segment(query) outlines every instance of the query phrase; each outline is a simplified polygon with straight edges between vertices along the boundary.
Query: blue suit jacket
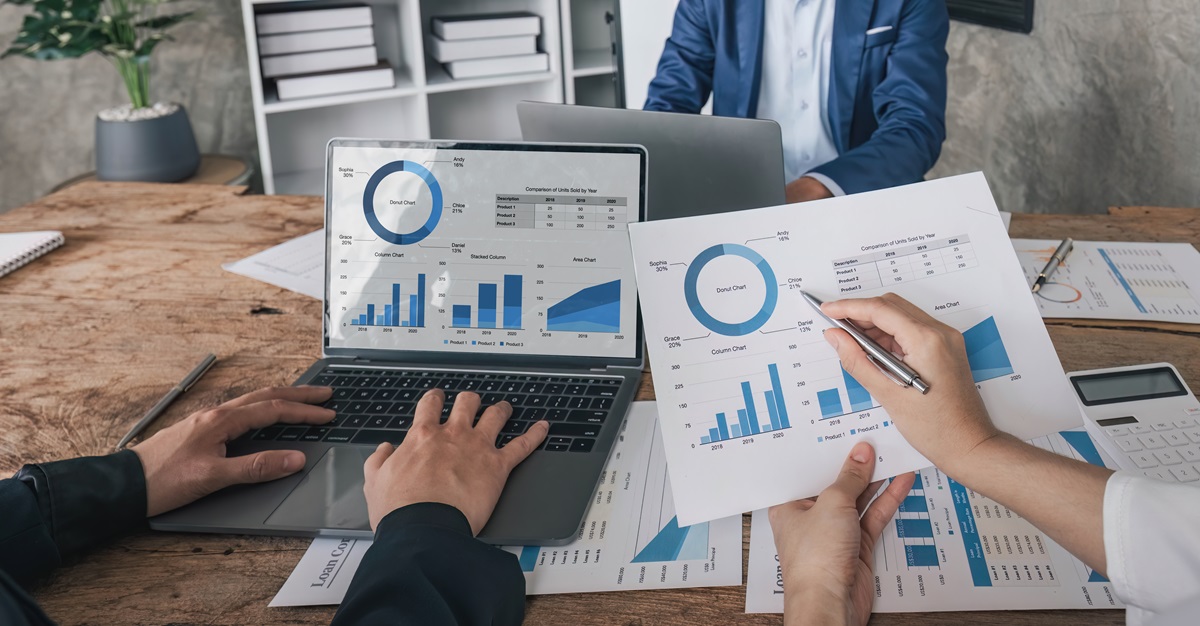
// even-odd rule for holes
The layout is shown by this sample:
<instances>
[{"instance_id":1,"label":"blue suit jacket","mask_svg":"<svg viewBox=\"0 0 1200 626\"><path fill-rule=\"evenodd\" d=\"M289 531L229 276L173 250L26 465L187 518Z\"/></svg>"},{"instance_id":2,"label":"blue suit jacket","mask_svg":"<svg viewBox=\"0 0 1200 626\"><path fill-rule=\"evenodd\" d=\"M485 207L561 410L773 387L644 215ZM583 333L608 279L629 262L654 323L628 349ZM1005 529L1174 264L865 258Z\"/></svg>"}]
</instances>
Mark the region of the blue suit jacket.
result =
<instances>
[{"instance_id":1,"label":"blue suit jacket","mask_svg":"<svg viewBox=\"0 0 1200 626\"><path fill-rule=\"evenodd\" d=\"M945 124L948 15L944 0L837 0L833 30L831 77L828 111L839 158L813 170L832 179L848 194L919 182L937 161L945 135ZM681 0L644 108L650 110L698 113L712 93L714 115L752 118L756 113L761 78L764 12L764 0ZM867 35L867 31L889 25L892 29Z\"/></svg>"}]
</instances>

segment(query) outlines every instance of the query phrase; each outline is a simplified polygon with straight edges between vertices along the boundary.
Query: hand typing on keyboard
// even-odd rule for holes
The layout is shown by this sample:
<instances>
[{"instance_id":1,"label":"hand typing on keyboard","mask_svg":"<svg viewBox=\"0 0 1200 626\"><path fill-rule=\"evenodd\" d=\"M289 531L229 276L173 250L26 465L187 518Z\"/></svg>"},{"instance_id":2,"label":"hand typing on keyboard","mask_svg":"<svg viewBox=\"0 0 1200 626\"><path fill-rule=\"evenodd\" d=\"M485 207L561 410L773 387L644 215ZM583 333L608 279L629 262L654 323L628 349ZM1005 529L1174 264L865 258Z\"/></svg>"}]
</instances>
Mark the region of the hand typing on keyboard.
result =
<instances>
[{"instance_id":1,"label":"hand typing on keyboard","mask_svg":"<svg viewBox=\"0 0 1200 626\"><path fill-rule=\"evenodd\" d=\"M445 391L432 387L417 403L411 427L399 447L383 442L366 461L364 490L372 529L389 513L407 505L425 502L443 503L455 507L466 516L474 534L478 534L490 517L511 471L541 445L549 430L547 421L538 421L500 448L496 447L497 438L514 410L509 403L502 401L487 408L474 424L481 403L480 396L472 392L458 392L444 424L440 420L446 401Z\"/></svg>"}]
</instances>

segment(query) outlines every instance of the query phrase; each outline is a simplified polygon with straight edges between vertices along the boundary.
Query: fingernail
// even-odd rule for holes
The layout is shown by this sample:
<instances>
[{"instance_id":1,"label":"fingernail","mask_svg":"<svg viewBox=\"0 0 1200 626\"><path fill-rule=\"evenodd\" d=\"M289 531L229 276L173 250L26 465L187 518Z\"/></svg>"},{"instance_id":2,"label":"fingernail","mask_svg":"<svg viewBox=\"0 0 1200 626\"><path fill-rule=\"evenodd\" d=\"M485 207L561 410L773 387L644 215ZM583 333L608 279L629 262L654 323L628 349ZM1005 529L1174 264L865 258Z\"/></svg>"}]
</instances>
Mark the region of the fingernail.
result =
<instances>
[{"instance_id":1,"label":"fingernail","mask_svg":"<svg viewBox=\"0 0 1200 626\"><path fill-rule=\"evenodd\" d=\"M839 340L836 333L832 333L826 332L832 329L826 329L826 331L823 331L823 336L827 343L828 343L835 349L837 349L839 345Z\"/></svg>"},{"instance_id":2,"label":"fingernail","mask_svg":"<svg viewBox=\"0 0 1200 626\"><path fill-rule=\"evenodd\" d=\"M858 463L863 464L867 463L873 453L868 443L860 442L854 446L850 454L851 459Z\"/></svg>"},{"instance_id":3,"label":"fingernail","mask_svg":"<svg viewBox=\"0 0 1200 626\"><path fill-rule=\"evenodd\" d=\"M303 465L305 461L305 457L303 453L297 451L289 454L284 458L283 469L287 472L294 472L299 470Z\"/></svg>"}]
</instances>

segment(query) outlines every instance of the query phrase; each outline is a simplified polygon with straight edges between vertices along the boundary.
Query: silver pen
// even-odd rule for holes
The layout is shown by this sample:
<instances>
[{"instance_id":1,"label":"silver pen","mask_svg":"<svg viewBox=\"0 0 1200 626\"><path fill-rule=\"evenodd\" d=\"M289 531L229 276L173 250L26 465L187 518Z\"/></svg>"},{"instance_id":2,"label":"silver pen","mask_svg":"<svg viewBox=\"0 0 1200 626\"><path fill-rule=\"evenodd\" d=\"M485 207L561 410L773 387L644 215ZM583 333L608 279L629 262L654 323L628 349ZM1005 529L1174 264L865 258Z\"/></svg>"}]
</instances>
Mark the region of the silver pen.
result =
<instances>
[{"instance_id":1,"label":"silver pen","mask_svg":"<svg viewBox=\"0 0 1200 626\"><path fill-rule=\"evenodd\" d=\"M1059 266L1063 262L1073 249L1073 238L1066 238L1060 244L1052 255L1045 267L1040 272L1032 287L1032 293L1037 293L1040 289L1048 280L1050 276Z\"/></svg>"},{"instance_id":2,"label":"silver pen","mask_svg":"<svg viewBox=\"0 0 1200 626\"><path fill-rule=\"evenodd\" d=\"M213 354L208 354L179 384L174 387L149 410L120 440L115 449L119 451L133 439L146 429L155 419L161 415L172 402L189 389L210 369L218 358Z\"/></svg>"},{"instance_id":3,"label":"silver pen","mask_svg":"<svg viewBox=\"0 0 1200 626\"><path fill-rule=\"evenodd\" d=\"M919 374L873 340L849 320L829 318L821 309L822 301L806 292L801 291L801 296L817 311L820 316L835 326L845 331L857 342L867 355L882 371L899 384L917 389L922 394L926 394L931 387L922 381Z\"/></svg>"}]
</instances>

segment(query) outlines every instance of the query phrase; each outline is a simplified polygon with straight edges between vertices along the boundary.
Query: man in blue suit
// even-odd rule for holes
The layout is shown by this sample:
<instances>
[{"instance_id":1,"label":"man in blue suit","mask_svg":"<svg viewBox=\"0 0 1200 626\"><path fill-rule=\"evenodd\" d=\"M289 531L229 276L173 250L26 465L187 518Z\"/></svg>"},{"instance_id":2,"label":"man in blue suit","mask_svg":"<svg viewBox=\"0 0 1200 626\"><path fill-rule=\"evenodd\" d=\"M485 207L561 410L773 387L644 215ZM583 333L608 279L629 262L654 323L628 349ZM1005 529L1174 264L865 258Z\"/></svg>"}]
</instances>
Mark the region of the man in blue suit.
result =
<instances>
[{"instance_id":1,"label":"man in blue suit","mask_svg":"<svg viewBox=\"0 0 1200 626\"><path fill-rule=\"evenodd\" d=\"M783 132L788 201L798 202L919 182L937 160L945 135L948 15L944 0L680 0L671 33L650 86L644 109L698 114L711 94L714 115L769 119L779 122Z\"/></svg>"}]
</instances>

